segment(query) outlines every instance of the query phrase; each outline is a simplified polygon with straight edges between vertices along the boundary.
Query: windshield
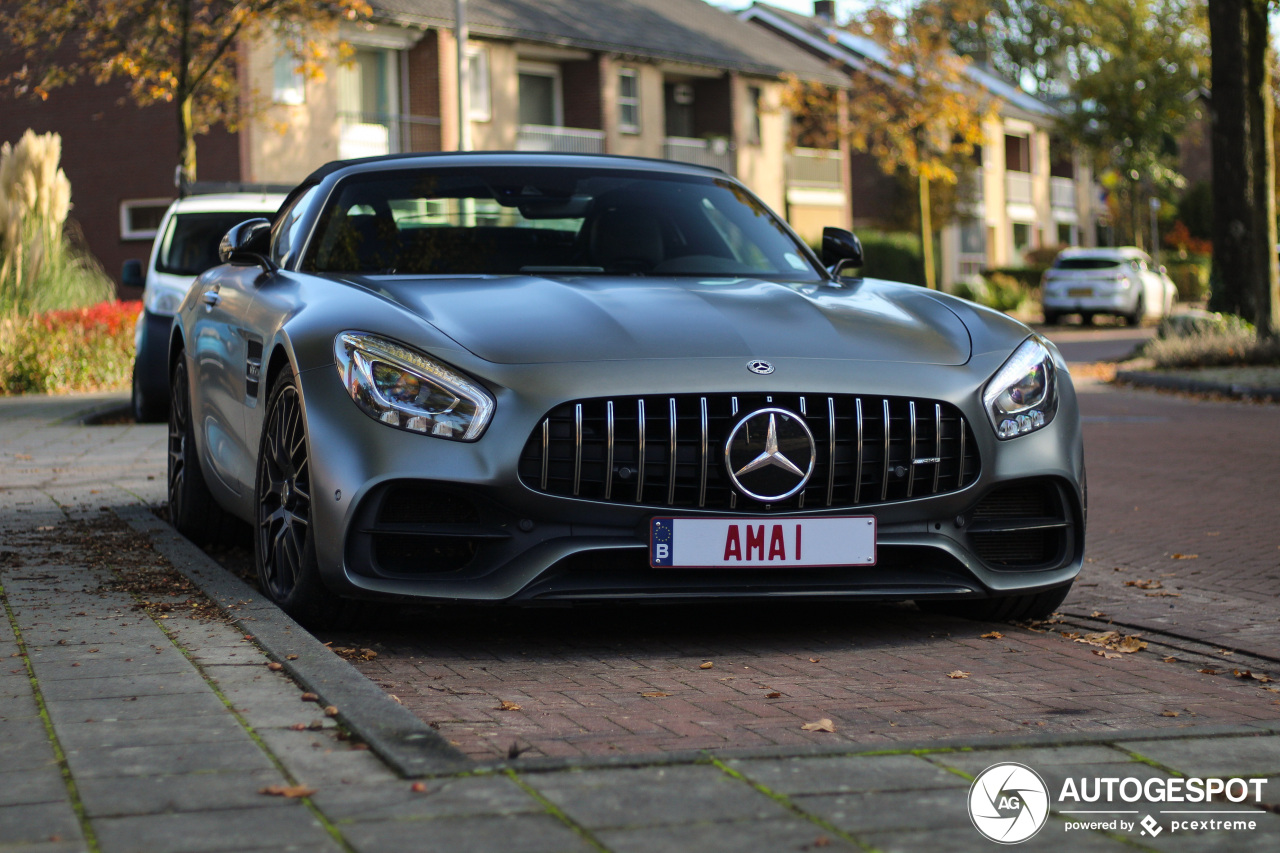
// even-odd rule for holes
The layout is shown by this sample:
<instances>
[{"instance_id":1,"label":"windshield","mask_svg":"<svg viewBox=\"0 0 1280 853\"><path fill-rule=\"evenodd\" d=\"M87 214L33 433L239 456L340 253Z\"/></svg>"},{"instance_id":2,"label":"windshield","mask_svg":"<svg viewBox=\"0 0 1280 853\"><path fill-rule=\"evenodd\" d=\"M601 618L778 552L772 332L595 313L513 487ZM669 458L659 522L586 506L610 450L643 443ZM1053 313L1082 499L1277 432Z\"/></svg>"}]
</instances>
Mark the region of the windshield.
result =
<instances>
[{"instance_id":1,"label":"windshield","mask_svg":"<svg viewBox=\"0 0 1280 853\"><path fill-rule=\"evenodd\" d=\"M157 271L175 275L196 276L219 263L218 248L222 239L233 226L253 218L270 218L270 214L258 211L229 211L217 212L180 213L171 217L161 239L156 265Z\"/></svg>"},{"instance_id":2,"label":"windshield","mask_svg":"<svg viewBox=\"0 0 1280 853\"><path fill-rule=\"evenodd\" d=\"M1102 258L1091 258L1084 257L1080 258L1059 259L1054 268L1061 269L1087 270L1108 269L1122 266L1123 261L1118 259Z\"/></svg>"},{"instance_id":3,"label":"windshield","mask_svg":"<svg viewBox=\"0 0 1280 853\"><path fill-rule=\"evenodd\" d=\"M712 176L658 175L632 171L555 167L482 167L368 173L347 178L337 188L323 213L302 268L307 271L400 274L680 275L765 277L797 281L819 281L825 277L776 217L734 182Z\"/></svg>"}]
</instances>

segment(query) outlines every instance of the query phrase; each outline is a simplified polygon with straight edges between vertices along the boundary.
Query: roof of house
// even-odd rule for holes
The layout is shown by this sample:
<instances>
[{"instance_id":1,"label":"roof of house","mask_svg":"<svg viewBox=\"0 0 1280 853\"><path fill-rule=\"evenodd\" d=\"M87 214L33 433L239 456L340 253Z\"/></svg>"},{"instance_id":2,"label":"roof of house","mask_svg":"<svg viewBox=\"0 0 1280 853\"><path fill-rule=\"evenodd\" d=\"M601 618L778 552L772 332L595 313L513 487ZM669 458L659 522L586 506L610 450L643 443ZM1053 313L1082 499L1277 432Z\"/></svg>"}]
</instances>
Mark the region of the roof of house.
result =
<instances>
[{"instance_id":1,"label":"roof of house","mask_svg":"<svg viewBox=\"0 0 1280 853\"><path fill-rule=\"evenodd\" d=\"M769 77L789 72L806 79L844 87L850 85L847 77L810 53L701 0L467 0L467 22L472 35L527 41L666 60ZM453 27L456 0L370 0L376 18L426 26Z\"/></svg>"},{"instance_id":2,"label":"roof of house","mask_svg":"<svg viewBox=\"0 0 1280 853\"><path fill-rule=\"evenodd\" d=\"M755 20L805 45L807 49L860 71L869 72L877 68L908 74L910 69L892 69L887 49L872 39L835 26L832 22L757 2L740 14L743 20ZM989 69L970 61L966 66L965 74L974 83L998 98L1012 110L1005 110L1017 116L1041 121L1058 117L1058 110L1005 80Z\"/></svg>"}]
</instances>

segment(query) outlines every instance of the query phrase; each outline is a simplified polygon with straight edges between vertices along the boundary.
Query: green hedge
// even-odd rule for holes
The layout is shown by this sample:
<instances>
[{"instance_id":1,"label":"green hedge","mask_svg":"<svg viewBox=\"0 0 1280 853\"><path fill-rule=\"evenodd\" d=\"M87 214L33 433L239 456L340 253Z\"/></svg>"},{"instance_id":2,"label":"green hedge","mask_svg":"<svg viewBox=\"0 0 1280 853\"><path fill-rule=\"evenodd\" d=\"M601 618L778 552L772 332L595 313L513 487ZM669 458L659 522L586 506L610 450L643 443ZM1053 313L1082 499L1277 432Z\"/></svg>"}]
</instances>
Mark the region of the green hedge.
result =
<instances>
[{"instance_id":1,"label":"green hedge","mask_svg":"<svg viewBox=\"0 0 1280 853\"><path fill-rule=\"evenodd\" d=\"M983 277L989 279L993 276L998 275L1007 276L1014 279L1029 290L1040 287L1042 276L1048 267L1034 266L1021 267L991 268L983 271Z\"/></svg>"},{"instance_id":2,"label":"green hedge","mask_svg":"<svg viewBox=\"0 0 1280 853\"><path fill-rule=\"evenodd\" d=\"M1172 259L1167 264L1168 274L1176 286L1179 300L1183 302L1200 302L1207 296L1211 262L1209 256L1189 255L1184 259Z\"/></svg>"}]
</instances>

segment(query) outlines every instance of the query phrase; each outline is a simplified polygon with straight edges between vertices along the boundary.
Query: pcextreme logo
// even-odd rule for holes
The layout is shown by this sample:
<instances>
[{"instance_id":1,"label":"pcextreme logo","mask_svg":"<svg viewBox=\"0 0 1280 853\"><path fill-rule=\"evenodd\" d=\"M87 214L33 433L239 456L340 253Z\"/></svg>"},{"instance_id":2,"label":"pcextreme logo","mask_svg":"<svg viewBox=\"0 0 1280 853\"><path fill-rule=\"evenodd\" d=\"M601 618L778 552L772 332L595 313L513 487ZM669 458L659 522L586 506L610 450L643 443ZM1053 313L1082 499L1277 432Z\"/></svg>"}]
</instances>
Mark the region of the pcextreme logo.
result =
<instances>
[{"instance_id":1,"label":"pcextreme logo","mask_svg":"<svg viewBox=\"0 0 1280 853\"><path fill-rule=\"evenodd\" d=\"M1256 830L1260 811L1249 807L1261 804L1267 779L1176 777L1066 777L1054 802L1042 777L1027 765L1006 762L990 766L975 778L969 791L968 810L973 825L984 837L1001 844L1014 845L1032 838L1046 826L1051 808L1064 820L1053 831L1099 831L1111 833L1135 833L1152 839L1161 833L1248 832Z\"/></svg>"}]
</instances>

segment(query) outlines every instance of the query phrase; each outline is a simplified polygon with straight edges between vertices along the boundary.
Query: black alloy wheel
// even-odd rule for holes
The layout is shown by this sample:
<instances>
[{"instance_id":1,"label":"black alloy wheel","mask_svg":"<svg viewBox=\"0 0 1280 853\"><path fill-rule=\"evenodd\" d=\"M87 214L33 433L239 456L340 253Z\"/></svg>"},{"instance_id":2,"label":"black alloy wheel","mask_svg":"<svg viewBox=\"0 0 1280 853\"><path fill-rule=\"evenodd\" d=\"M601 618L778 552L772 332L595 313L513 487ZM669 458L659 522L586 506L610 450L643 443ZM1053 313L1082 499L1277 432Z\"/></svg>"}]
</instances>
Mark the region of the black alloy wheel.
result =
<instances>
[{"instance_id":1,"label":"black alloy wheel","mask_svg":"<svg viewBox=\"0 0 1280 853\"><path fill-rule=\"evenodd\" d=\"M190 387L185 354L181 353L177 359L171 374L171 395L168 420L167 493L170 521L179 532L200 546L225 537L226 517L208 490L197 456L192 417Z\"/></svg>"},{"instance_id":2,"label":"black alloy wheel","mask_svg":"<svg viewBox=\"0 0 1280 853\"><path fill-rule=\"evenodd\" d=\"M312 629L334 628L347 623L356 613L354 605L333 594L320 578L313 533L311 467L303 407L292 370L286 368L275 380L269 397L259 449L255 490L254 529L254 555L259 581L265 594L293 618Z\"/></svg>"},{"instance_id":3,"label":"black alloy wheel","mask_svg":"<svg viewBox=\"0 0 1280 853\"><path fill-rule=\"evenodd\" d=\"M271 399L258 462L256 525L257 552L260 556L260 580L271 598L278 602L286 602L298 586L310 537L311 495L309 459L301 406L296 387L290 382L278 389Z\"/></svg>"}]
</instances>

